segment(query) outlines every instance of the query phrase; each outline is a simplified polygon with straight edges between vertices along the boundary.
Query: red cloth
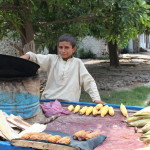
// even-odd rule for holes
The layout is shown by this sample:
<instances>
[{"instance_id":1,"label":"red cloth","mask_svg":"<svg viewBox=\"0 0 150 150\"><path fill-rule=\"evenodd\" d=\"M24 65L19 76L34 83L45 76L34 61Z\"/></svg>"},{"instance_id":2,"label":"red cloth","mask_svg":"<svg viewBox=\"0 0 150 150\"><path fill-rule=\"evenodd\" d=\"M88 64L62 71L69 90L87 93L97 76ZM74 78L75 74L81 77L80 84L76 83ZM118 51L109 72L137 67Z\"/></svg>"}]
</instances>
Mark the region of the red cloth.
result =
<instances>
[{"instance_id":1,"label":"red cloth","mask_svg":"<svg viewBox=\"0 0 150 150\"><path fill-rule=\"evenodd\" d=\"M106 135L107 137L103 144L94 149L95 150L134 150L140 148L142 148L146 146L143 142L139 141L139 139L141 135L140 133L135 133L134 127L129 127L126 122L122 121L126 119L121 113L122 112L115 112L114 116L107 115L104 117L100 117L100 115L94 116L92 114L88 116L84 115L79 115L78 113L74 114L75 113L71 112L71 115L63 116L61 116L53 121L53 122L48 123L48 125L46 130L53 130L63 132L70 134L73 134L78 131L83 130L95 131L99 133L99 134Z\"/></svg>"},{"instance_id":2,"label":"red cloth","mask_svg":"<svg viewBox=\"0 0 150 150\"><path fill-rule=\"evenodd\" d=\"M67 108L63 108L60 102L56 100L54 101L56 102L46 102L42 104L41 105L43 111L46 117L50 117L54 115L58 115L58 116L62 115L66 115L70 114L70 112Z\"/></svg>"}]
</instances>

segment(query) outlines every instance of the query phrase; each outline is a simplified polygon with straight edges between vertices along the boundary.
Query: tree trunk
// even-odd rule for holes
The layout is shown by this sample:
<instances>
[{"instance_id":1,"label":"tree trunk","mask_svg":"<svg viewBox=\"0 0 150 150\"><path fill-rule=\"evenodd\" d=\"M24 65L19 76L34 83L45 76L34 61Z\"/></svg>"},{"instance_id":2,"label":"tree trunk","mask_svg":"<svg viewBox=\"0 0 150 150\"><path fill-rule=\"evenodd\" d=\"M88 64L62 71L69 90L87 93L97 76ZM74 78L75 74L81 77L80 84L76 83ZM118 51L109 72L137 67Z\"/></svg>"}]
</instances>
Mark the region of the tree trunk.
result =
<instances>
[{"instance_id":1,"label":"tree trunk","mask_svg":"<svg viewBox=\"0 0 150 150\"><path fill-rule=\"evenodd\" d=\"M33 40L34 40L34 33L31 21L27 20L24 20L23 23L24 24L22 28L20 29L21 33L20 33L23 46L24 45L28 43Z\"/></svg>"},{"instance_id":2,"label":"tree trunk","mask_svg":"<svg viewBox=\"0 0 150 150\"><path fill-rule=\"evenodd\" d=\"M19 16L22 20L22 24L23 24L21 28L20 29L20 36L22 44L22 49L23 49L22 53L20 50L19 52L23 54L27 52L27 51L31 51L35 52L35 49L32 49L36 46L33 46L34 44L34 33L32 23L28 18L29 15L30 17L30 10L26 9L27 7L28 9L28 2L24 0L25 1L14 0L14 5L19 6L24 6L24 9L20 12L18 14ZM26 14L26 16L22 15L22 13ZM23 48L26 47L25 46L29 48L27 49ZM29 47L28 45L29 43ZM32 42L32 45L31 44Z\"/></svg>"},{"instance_id":3,"label":"tree trunk","mask_svg":"<svg viewBox=\"0 0 150 150\"><path fill-rule=\"evenodd\" d=\"M138 53L139 51L139 41L137 37L134 41L133 39L133 49L134 53Z\"/></svg>"},{"instance_id":4,"label":"tree trunk","mask_svg":"<svg viewBox=\"0 0 150 150\"><path fill-rule=\"evenodd\" d=\"M23 52L25 53L29 51L35 52L34 36L34 33L31 21L27 20L24 20L24 29L21 29L25 32L22 32L21 36L23 47Z\"/></svg>"},{"instance_id":5,"label":"tree trunk","mask_svg":"<svg viewBox=\"0 0 150 150\"><path fill-rule=\"evenodd\" d=\"M120 66L119 65L118 50L116 42L114 45L111 40L110 42L108 42L109 56L110 62L110 66L116 67Z\"/></svg>"}]
</instances>

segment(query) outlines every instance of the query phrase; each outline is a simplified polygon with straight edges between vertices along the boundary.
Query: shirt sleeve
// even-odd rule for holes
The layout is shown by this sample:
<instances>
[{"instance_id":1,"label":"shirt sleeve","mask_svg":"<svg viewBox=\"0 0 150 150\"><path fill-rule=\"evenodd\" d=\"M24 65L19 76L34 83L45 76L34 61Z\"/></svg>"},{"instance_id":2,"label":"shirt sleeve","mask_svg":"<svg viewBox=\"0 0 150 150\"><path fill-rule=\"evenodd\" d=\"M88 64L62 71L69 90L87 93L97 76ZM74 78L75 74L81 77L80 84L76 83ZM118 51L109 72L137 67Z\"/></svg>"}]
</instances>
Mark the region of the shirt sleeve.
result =
<instances>
[{"instance_id":1,"label":"shirt sleeve","mask_svg":"<svg viewBox=\"0 0 150 150\"><path fill-rule=\"evenodd\" d=\"M29 60L34 62L40 65L40 71L47 71L51 62L51 59L52 55L51 54L45 55L40 54L36 54L32 52L27 52L26 54L30 55L30 56Z\"/></svg>"},{"instance_id":2,"label":"shirt sleeve","mask_svg":"<svg viewBox=\"0 0 150 150\"><path fill-rule=\"evenodd\" d=\"M101 101L100 94L99 96L99 91L98 91L96 83L92 76L91 76L83 63L82 61L80 64L80 81L81 85L88 94L89 94L93 101L97 100Z\"/></svg>"}]
</instances>

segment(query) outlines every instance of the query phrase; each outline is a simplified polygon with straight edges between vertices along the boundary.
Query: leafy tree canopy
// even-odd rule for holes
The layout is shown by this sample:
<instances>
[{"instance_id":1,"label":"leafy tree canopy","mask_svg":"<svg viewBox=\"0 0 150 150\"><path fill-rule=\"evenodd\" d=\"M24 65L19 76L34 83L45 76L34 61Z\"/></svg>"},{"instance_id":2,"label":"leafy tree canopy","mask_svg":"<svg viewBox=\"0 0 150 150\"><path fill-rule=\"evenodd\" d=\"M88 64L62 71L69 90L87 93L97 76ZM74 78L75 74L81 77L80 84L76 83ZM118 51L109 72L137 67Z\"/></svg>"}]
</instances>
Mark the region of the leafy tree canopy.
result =
<instances>
[{"instance_id":1,"label":"leafy tree canopy","mask_svg":"<svg viewBox=\"0 0 150 150\"><path fill-rule=\"evenodd\" d=\"M149 30L150 25L149 6L147 2L143 0L0 0L0 38L7 36L19 37L24 32L21 32L20 28L25 28L24 20L30 20L32 24L34 32L34 38L36 42L40 44L47 45L55 46L58 38L61 34L66 33L70 33L77 37L82 37L86 35L93 36L97 38L104 38L108 41L116 42L120 47L126 46L129 40L136 37L138 33L144 32Z\"/></svg>"}]
</instances>

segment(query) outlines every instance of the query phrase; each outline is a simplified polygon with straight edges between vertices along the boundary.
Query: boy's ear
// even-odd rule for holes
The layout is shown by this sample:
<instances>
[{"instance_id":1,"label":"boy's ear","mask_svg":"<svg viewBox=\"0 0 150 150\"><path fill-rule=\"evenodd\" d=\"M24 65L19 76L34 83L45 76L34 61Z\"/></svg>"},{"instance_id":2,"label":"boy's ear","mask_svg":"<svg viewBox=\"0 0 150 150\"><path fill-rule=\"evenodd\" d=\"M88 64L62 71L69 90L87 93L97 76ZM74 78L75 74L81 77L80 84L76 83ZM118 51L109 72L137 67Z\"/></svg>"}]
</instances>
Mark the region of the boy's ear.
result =
<instances>
[{"instance_id":1,"label":"boy's ear","mask_svg":"<svg viewBox=\"0 0 150 150\"><path fill-rule=\"evenodd\" d=\"M77 47L76 46L73 48L73 52L76 52Z\"/></svg>"}]
</instances>

